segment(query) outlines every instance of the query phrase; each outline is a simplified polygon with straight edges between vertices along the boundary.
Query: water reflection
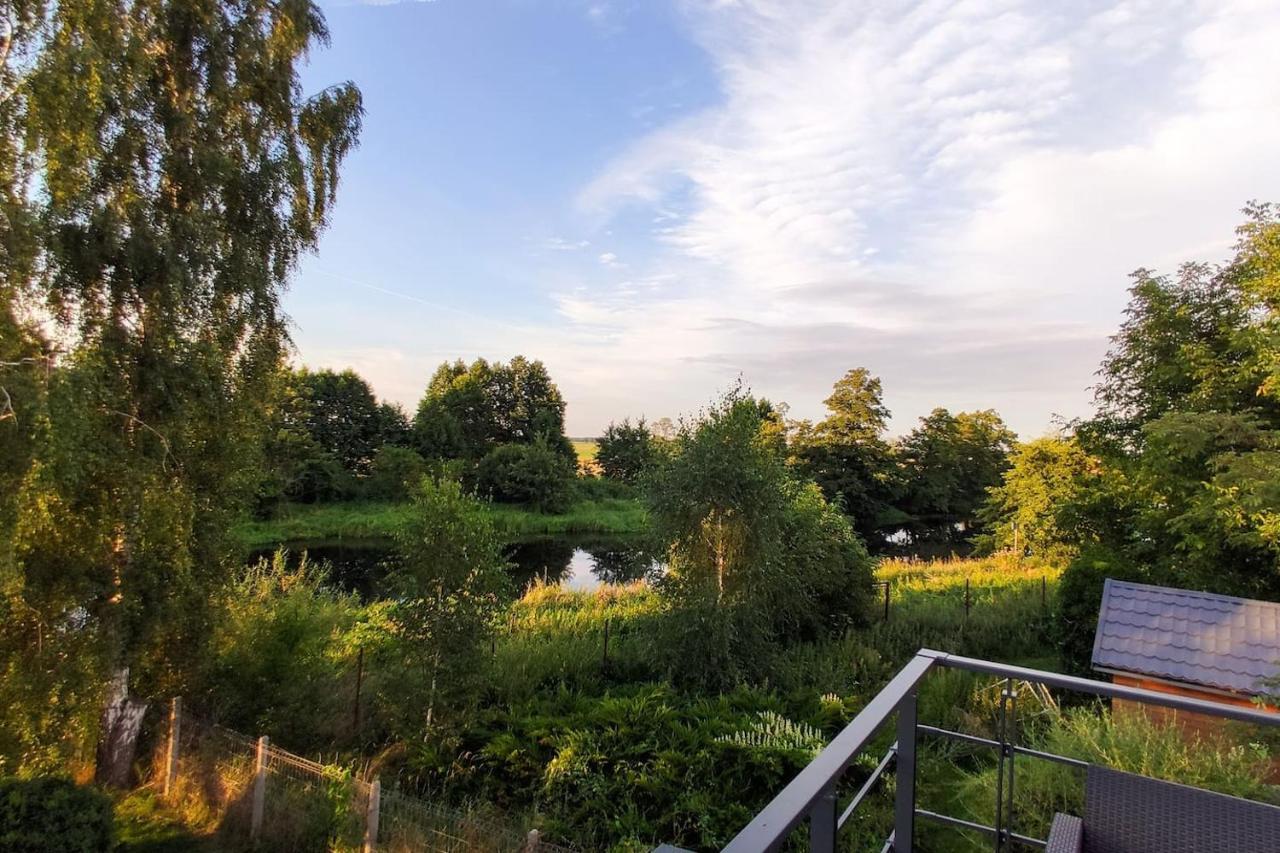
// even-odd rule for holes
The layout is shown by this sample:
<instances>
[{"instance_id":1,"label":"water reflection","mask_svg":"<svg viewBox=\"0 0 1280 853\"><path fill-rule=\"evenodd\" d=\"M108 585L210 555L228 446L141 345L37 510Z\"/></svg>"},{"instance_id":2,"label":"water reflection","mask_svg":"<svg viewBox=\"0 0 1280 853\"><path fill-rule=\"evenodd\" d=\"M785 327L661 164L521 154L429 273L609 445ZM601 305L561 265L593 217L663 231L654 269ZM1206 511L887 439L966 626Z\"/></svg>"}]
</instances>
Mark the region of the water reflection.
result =
<instances>
[{"instance_id":1,"label":"water reflection","mask_svg":"<svg viewBox=\"0 0 1280 853\"><path fill-rule=\"evenodd\" d=\"M656 578L663 569L653 549L634 539L562 537L534 540L510 545L506 556L512 564L511 575L518 589L523 590L536 579L576 589L593 589L603 584L620 584ZM346 540L339 542L304 542L287 544L290 564L296 565L302 553L306 553L310 562L327 564L332 582L345 591L355 592L368 601L386 593L384 580L396 565L397 557L389 542L378 540L358 541ZM252 560L271 556L272 550L261 550L250 555Z\"/></svg>"},{"instance_id":2,"label":"water reflection","mask_svg":"<svg viewBox=\"0 0 1280 853\"><path fill-rule=\"evenodd\" d=\"M512 575L522 588L537 579L577 589L592 589L602 584L618 584L651 580L661 573L662 566L651 549L634 540L591 540L556 538L517 543L508 550L508 557L514 565Z\"/></svg>"}]
</instances>

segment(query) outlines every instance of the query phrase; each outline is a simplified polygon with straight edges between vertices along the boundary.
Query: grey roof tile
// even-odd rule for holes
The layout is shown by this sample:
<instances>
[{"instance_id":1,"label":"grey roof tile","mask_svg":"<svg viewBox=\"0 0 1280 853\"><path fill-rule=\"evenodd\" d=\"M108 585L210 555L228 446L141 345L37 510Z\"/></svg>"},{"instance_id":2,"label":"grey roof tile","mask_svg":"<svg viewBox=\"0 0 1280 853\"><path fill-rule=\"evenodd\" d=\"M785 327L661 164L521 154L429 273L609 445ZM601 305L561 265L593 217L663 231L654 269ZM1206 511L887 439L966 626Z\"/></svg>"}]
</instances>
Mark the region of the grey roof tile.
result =
<instances>
[{"instance_id":1,"label":"grey roof tile","mask_svg":"<svg viewBox=\"0 0 1280 853\"><path fill-rule=\"evenodd\" d=\"M1185 683L1256 695L1261 692L1260 679L1280 675L1280 603L1255 600L1106 579L1092 658L1094 668L1148 675Z\"/></svg>"}]
</instances>

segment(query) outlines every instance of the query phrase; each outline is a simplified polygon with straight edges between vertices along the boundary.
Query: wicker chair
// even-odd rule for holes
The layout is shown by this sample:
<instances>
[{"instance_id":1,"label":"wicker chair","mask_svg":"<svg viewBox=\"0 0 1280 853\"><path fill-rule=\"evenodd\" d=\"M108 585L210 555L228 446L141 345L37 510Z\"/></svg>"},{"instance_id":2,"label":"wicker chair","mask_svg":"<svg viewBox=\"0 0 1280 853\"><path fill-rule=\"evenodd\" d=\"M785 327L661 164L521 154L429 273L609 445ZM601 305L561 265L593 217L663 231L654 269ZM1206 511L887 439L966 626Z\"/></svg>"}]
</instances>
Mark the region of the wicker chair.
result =
<instances>
[{"instance_id":1,"label":"wicker chair","mask_svg":"<svg viewBox=\"0 0 1280 853\"><path fill-rule=\"evenodd\" d=\"M1087 772L1084 819L1064 814L1054 815L1045 853L1280 853L1280 808L1274 806L1091 765Z\"/></svg>"}]
</instances>

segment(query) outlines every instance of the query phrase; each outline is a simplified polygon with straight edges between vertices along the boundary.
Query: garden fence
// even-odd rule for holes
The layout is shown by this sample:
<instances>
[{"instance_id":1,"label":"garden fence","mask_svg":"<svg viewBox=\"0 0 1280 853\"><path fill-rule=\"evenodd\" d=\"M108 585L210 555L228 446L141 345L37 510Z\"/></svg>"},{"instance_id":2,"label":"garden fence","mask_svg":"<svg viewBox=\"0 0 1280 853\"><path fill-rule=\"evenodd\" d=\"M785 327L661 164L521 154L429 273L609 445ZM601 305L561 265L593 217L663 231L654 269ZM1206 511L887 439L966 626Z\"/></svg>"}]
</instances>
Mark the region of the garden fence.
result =
<instances>
[{"instance_id":1,"label":"garden fence","mask_svg":"<svg viewBox=\"0 0 1280 853\"><path fill-rule=\"evenodd\" d=\"M350 768L317 762L273 746L267 736L253 738L205 720L183 709L180 698L171 702L167 733L158 756L159 784L165 798L195 821L209 825L217 835L247 837L274 849L297 851L389 851L393 853L572 853L570 849L542 841L536 829L526 832L491 818L466 813L393 790L383 790L378 779L362 780Z\"/></svg>"}]
</instances>

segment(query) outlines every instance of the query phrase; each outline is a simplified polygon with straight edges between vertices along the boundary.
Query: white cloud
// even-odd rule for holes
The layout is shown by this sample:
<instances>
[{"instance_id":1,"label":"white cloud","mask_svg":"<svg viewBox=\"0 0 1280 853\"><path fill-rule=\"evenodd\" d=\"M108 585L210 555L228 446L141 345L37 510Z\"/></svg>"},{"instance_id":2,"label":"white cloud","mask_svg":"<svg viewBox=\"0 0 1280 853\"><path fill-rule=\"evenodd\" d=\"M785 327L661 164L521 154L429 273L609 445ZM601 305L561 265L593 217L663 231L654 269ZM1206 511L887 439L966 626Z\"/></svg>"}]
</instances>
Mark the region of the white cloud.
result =
<instances>
[{"instance_id":1,"label":"white cloud","mask_svg":"<svg viewBox=\"0 0 1280 853\"><path fill-rule=\"evenodd\" d=\"M559 298L560 311L580 336L565 343L635 369L630 395L696 406L715 382L743 369L758 388L809 414L845 368L862 363L885 375L889 401L901 415L915 417L934 405L998 407L1025 433L1041 430L1052 413L1084 414L1093 370L1125 302L1126 273L1137 266L1171 267L1181 260L1222 256L1244 200L1280 196L1280 6L1272 2L1095 2L1071 7L1020 0L906 3L774 0L688 3L689 25L714 62L724 95L722 105L655 131L616 159L579 196L581 206L610 215L638 206L647 209L656 250L648 271L675 278L647 291L587 288Z\"/></svg>"},{"instance_id":2,"label":"white cloud","mask_svg":"<svg viewBox=\"0 0 1280 853\"><path fill-rule=\"evenodd\" d=\"M609 252L604 252L598 256L599 263L605 266L617 266L619 263L618 257L615 253Z\"/></svg>"}]
</instances>

